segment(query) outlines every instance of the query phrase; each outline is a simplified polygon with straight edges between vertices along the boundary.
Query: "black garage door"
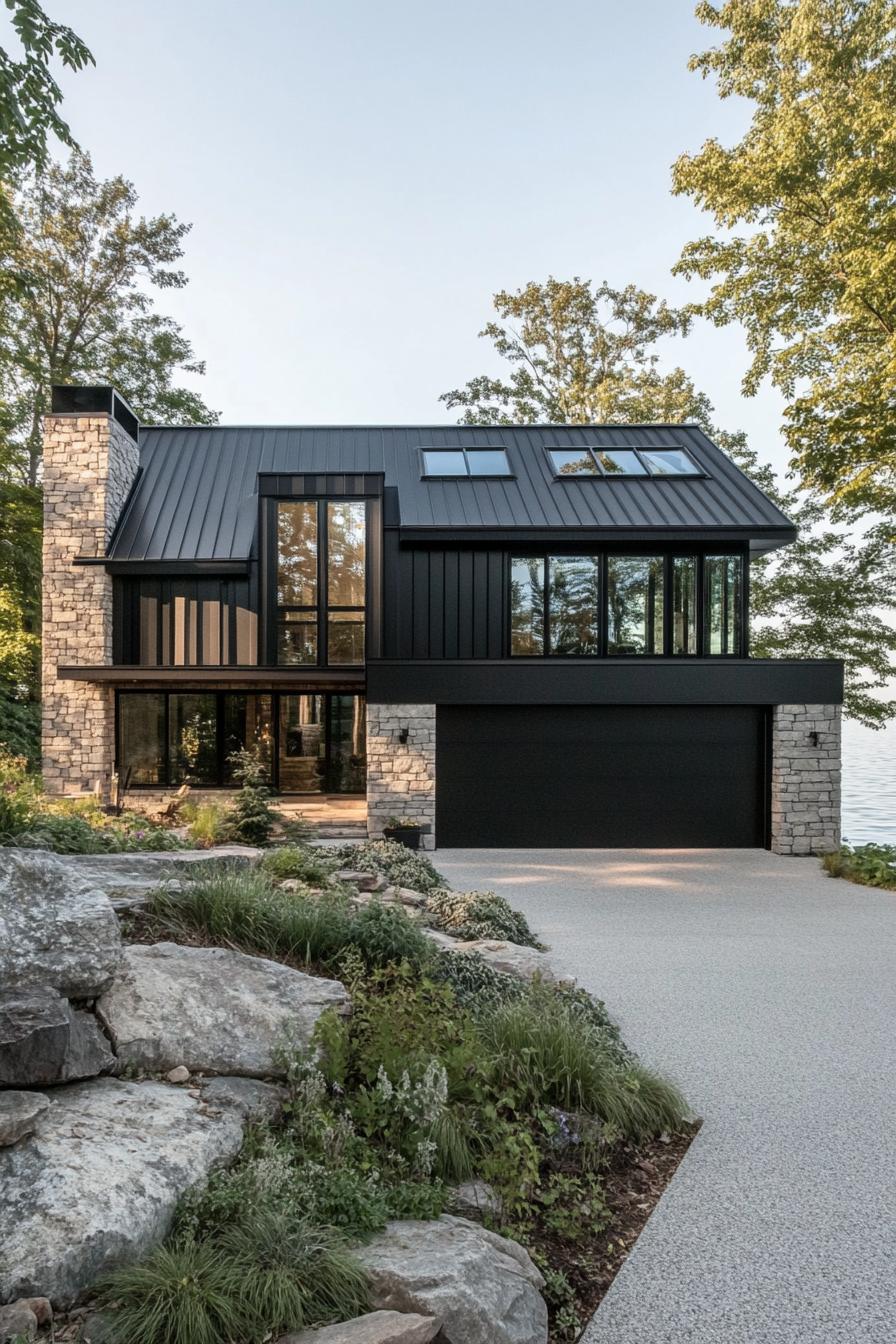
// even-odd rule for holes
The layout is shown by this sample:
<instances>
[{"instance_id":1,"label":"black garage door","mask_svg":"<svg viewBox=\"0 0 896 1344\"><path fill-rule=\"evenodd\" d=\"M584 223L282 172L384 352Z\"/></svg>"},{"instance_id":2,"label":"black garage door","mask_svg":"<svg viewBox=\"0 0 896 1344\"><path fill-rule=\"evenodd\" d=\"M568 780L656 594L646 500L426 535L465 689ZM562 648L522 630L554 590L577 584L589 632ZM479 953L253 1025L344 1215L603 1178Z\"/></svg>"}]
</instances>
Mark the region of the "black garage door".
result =
<instances>
[{"instance_id":1,"label":"black garage door","mask_svg":"<svg viewBox=\"0 0 896 1344\"><path fill-rule=\"evenodd\" d=\"M765 844L765 712L761 707L547 706L508 707L440 706L437 712L437 841L440 847L753 847Z\"/></svg>"}]
</instances>

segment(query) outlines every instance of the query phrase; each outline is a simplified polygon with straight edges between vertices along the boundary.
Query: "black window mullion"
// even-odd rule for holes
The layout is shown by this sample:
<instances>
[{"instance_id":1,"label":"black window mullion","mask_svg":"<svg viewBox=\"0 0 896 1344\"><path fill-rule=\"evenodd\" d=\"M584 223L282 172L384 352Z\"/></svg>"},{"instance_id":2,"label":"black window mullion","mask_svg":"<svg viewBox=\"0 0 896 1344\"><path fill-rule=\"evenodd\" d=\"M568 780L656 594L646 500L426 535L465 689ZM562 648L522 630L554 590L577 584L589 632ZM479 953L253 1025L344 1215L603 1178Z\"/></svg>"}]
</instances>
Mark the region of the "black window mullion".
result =
<instances>
[{"instance_id":1,"label":"black window mullion","mask_svg":"<svg viewBox=\"0 0 896 1344\"><path fill-rule=\"evenodd\" d=\"M742 606L739 657L749 657L749 651L750 582L751 578L749 549L747 548L741 558L742 572L741 592L742 596Z\"/></svg>"},{"instance_id":2,"label":"black window mullion","mask_svg":"<svg viewBox=\"0 0 896 1344\"><path fill-rule=\"evenodd\" d=\"M328 551L327 500L321 498L318 502L318 586L317 596L318 608L318 665L322 666L328 664Z\"/></svg>"}]
</instances>

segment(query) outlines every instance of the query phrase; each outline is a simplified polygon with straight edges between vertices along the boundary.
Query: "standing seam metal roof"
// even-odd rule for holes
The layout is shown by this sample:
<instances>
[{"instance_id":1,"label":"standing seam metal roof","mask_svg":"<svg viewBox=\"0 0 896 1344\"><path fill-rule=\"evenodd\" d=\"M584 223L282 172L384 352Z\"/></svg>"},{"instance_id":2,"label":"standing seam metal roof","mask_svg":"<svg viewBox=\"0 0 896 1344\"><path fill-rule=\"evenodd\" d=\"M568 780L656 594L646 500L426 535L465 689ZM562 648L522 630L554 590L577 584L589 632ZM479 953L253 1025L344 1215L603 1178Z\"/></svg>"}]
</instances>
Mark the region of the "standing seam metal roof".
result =
<instances>
[{"instance_id":1,"label":"standing seam metal roof","mask_svg":"<svg viewBox=\"0 0 896 1344\"><path fill-rule=\"evenodd\" d=\"M386 487L397 487L402 529L479 532L505 529L641 531L647 529L737 531L772 544L790 539L794 525L697 426L445 426L433 427L223 427L143 428L140 433L141 471L113 541L109 558L120 561L244 560L251 555L257 526L257 473L383 473ZM707 475L698 477L554 478L545 447L578 448L597 443L614 447L685 447ZM505 448L513 478L422 479L419 448L474 445Z\"/></svg>"}]
</instances>

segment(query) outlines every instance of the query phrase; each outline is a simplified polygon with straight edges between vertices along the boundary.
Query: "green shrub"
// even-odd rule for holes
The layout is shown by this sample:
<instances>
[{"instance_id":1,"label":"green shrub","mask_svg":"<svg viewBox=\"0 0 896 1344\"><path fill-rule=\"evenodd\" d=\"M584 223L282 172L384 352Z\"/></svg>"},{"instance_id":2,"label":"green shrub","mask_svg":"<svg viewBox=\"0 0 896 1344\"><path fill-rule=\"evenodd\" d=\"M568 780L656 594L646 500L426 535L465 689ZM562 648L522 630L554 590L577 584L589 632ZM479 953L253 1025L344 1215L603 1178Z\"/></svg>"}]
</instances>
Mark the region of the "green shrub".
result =
<instances>
[{"instance_id":1,"label":"green shrub","mask_svg":"<svg viewBox=\"0 0 896 1344\"><path fill-rule=\"evenodd\" d=\"M41 704L31 701L21 701L0 687L0 751L25 759L28 769L39 771L41 755Z\"/></svg>"},{"instance_id":2,"label":"green shrub","mask_svg":"<svg viewBox=\"0 0 896 1344\"><path fill-rule=\"evenodd\" d=\"M262 870L273 878L280 880L293 878L301 880L310 886L319 887L325 886L329 881L332 873L339 864L334 864L324 851L301 845L291 844L269 850L263 857L261 865Z\"/></svg>"},{"instance_id":3,"label":"green shrub","mask_svg":"<svg viewBox=\"0 0 896 1344\"><path fill-rule=\"evenodd\" d=\"M597 1117L614 1134L637 1141L681 1125L688 1111L677 1089L636 1062L621 1062L609 1048L601 1031L558 994L546 987L517 1001L498 1006L477 1018L477 1029L496 1085L514 1090L522 1105L535 1108L547 1104Z\"/></svg>"},{"instance_id":4,"label":"green shrub","mask_svg":"<svg viewBox=\"0 0 896 1344\"><path fill-rule=\"evenodd\" d=\"M0 749L0 838L7 843L16 843L18 835L27 830L37 816L39 797L39 780L29 772L27 757L14 755Z\"/></svg>"},{"instance_id":5,"label":"green shrub","mask_svg":"<svg viewBox=\"0 0 896 1344\"><path fill-rule=\"evenodd\" d=\"M270 793L266 787L244 784L237 794L229 817L228 838L238 843L261 847L268 843L277 819L276 814L269 803Z\"/></svg>"},{"instance_id":6,"label":"green shrub","mask_svg":"<svg viewBox=\"0 0 896 1344\"><path fill-rule=\"evenodd\" d=\"M453 936L463 939L501 939L537 948L541 946L533 934L523 914L514 910L504 898L492 892L460 892L444 889L432 892L427 896L425 911L427 922Z\"/></svg>"},{"instance_id":7,"label":"green shrub","mask_svg":"<svg viewBox=\"0 0 896 1344\"><path fill-rule=\"evenodd\" d=\"M156 891L149 900L148 911L161 925L177 935L197 934L216 943L235 946L251 954L334 969L343 951L354 946L368 968L405 958L418 968L432 957L432 946L411 919L398 907L387 907L375 902L358 909L340 892L318 895L276 888L266 872L235 867L225 863L185 884L180 892Z\"/></svg>"},{"instance_id":8,"label":"green shrub","mask_svg":"<svg viewBox=\"0 0 896 1344\"><path fill-rule=\"evenodd\" d=\"M527 993L526 983L517 976L497 970L476 953L445 950L434 960L431 970L431 977L450 986L459 1002L474 1011L488 1006L519 999Z\"/></svg>"},{"instance_id":9,"label":"green shrub","mask_svg":"<svg viewBox=\"0 0 896 1344\"><path fill-rule=\"evenodd\" d=\"M885 889L896 889L896 845L870 843L859 846L843 845L840 850L824 856L822 862L825 869L831 876L842 877L857 883Z\"/></svg>"},{"instance_id":10,"label":"green shrub","mask_svg":"<svg viewBox=\"0 0 896 1344\"><path fill-rule=\"evenodd\" d=\"M424 855L410 850L396 841L382 840L341 846L333 852L341 865L360 871L381 874L391 883L424 893L446 886L445 880Z\"/></svg>"},{"instance_id":11,"label":"green shrub","mask_svg":"<svg viewBox=\"0 0 896 1344\"><path fill-rule=\"evenodd\" d=\"M45 849L64 854L92 854L149 851L168 851L183 848L182 843L171 831L155 826L141 818L125 815L109 819L96 808L68 809L54 806L54 810L40 812L29 829L15 837L15 844L24 848Z\"/></svg>"},{"instance_id":12,"label":"green shrub","mask_svg":"<svg viewBox=\"0 0 896 1344\"><path fill-rule=\"evenodd\" d=\"M214 802L188 803L181 808L180 816L187 823L189 839L198 847L208 848L224 842L231 833L231 810L229 806Z\"/></svg>"},{"instance_id":13,"label":"green shrub","mask_svg":"<svg viewBox=\"0 0 896 1344\"><path fill-rule=\"evenodd\" d=\"M259 1339L262 1324L243 1297L243 1266L223 1256L213 1243L186 1243L159 1247L141 1264L122 1268L109 1275L100 1287L99 1306L109 1311L107 1339L113 1344L219 1344L223 1340Z\"/></svg>"},{"instance_id":14,"label":"green shrub","mask_svg":"<svg viewBox=\"0 0 896 1344\"><path fill-rule=\"evenodd\" d=\"M344 1240L334 1229L317 1225L288 1209L269 1207L250 1210L221 1234L216 1245L224 1262L230 1262L242 1271L241 1298L254 1318L263 1323L265 1336L329 1321L351 1319L365 1310L369 1300L366 1273L347 1249Z\"/></svg>"}]
</instances>

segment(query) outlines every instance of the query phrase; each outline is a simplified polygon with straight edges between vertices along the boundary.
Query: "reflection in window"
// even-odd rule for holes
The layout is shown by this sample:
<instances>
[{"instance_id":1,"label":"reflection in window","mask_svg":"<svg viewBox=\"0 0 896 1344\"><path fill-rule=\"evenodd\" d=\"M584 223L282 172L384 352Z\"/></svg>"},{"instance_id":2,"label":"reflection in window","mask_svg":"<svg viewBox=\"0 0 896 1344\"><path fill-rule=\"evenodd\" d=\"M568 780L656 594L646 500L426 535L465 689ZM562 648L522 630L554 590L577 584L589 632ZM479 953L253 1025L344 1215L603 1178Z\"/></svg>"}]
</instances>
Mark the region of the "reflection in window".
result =
<instances>
[{"instance_id":1,"label":"reflection in window","mask_svg":"<svg viewBox=\"0 0 896 1344\"><path fill-rule=\"evenodd\" d=\"M637 453L631 450L607 449L595 450L600 466L606 475L646 475L647 471Z\"/></svg>"},{"instance_id":2,"label":"reflection in window","mask_svg":"<svg viewBox=\"0 0 896 1344\"><path fill-rule=\"evenodd\" d=\"M672 591L672 653L676 655L693 655L697 653L697 602L696 595L697 573L697 558L692 556L687 557L677 556L673 558Z\"/></svg>"},{"instance_id":3,"label":"reflection in window","mask_svg":"<svg viewBox=\"0 0 896 1344\"><path fill-rule=\"evenodd\" d=\"M271 779L273 736L272 707L272 695L239 694L227 694L222 697L223 773L224 784L234 782L232 755L244 749L257 752L266 769L267 774Z\"/></svg>"},{"instance_id":4,"label":"reflection in window","mask_svg":"<svg viewBox=\"0 0 896 1344\"><path fill-rule=\"evenodd\" d=\"M316 501L280 501L277 508L277 541L278 545L277 598L278 606L295 607L313 607L317 604L318 534Z\"/></svg>"},{"instance_id":5,"label":"reflection in window","mask_svg":"<svg viewBox=\"0 0 896 1344\"><path fill-rule=\"evenodd\" d=\"M118 701L118 717L119 771L123 784L144 785L162 784L166 783L165 766L165 696L160 693L121 694Z\"/></svg>"},{"instance_id":6,"label":"reflection in window","mask_svg":"<svg viewBox=\"0 0 896 1344\"><path fill-rule=\"evenodd\" d=\"M651 449L643 448L639 451L650 470L651 475L659 476L672 475L700 475L700 469L683 449Z\"/></svg>"},{"instance_id":7,"label":"reflection in window","mask_svg":"<svg viewBox=\"0 0 896 1344\"><path fill-rule=\"evenodd\" d=\"M549 451L549 455L555 474L559 476L600 475L599 470L594 459L587 450L571 451L554 449Z\"/></svg>"},{"instance_id":8,"label":"reflection in window","mask_svg":"<svg viewBox=\"0 0 896 1344\"><path fill-rule=\"evenodd\" d=\"M317 613L286 613L282 615L278 630L278 663L288 665L315 665L317 661Z\"/></svg>"},{"instance_id":9,"label":"reflection in window","mask_svg":"<svg viewBox=\"0 0 896 1344\"><path fill-rule=\"evenodd\" d=\"M456 476L483 477L506 477L512 475L505 448L472 448L459 450L423 450L424 477Z\"/></svg>"},{"instance_id":10,"label":"reflection in window","mask_svg":"<svg viewBox=\"0 0 896 1344\"><path fill-rule=\"evenodd\" d=\"M586 655L598 653L599 644L599 562L597 557L587 556L549 557L549 609L550 653L561 655Z\"/></svg>"},{"instance_id":11,"label":"reflection in window","mask_svg":"<svg viewBox=\"0 0 896 1344\"><path fill-rule=\"evenodd\" d=\"M723 556L706 556L705 561L704 581L705 591L705 641L707 653L711 655L740 655L742 642L742 557L735 555Z\"/></svg>"},{"instance_id":12,"label":"reflection in window","mask_svg":"<svg viewBox=\"0 0 896 1344\"><path fill-rule=\"evenodd\" d=\"M328 592L328 607L365 607L365 504L359 501L330 501L327 506Z\"/></svg>"},{"instance_id":13,"label":"reflection in window","mask_svg":"<svg viewBox=\"0 0 896 1344\"><path fill-rule=\"evenodd\" d=\"M168 739L169 783L178 784L185 782L205 784L216 783L218 774L217 741L217 703L215 694L174 694L169 696L168 715Z\"/></svg>"},{"instance_id":14,"label":"reflection in window","mask_svg":"<svg viewBox=\"0 0 896 1344\"><path fill-rule=\"evenodd\" d=\"M331 611L328 616L328 663L333 664L354 665L364 663L364 620L363 613L344 611Z\"/></svg>"},{"instance_id":15,"label":"reflection in window","mask_svg":"<svg viewBox=\"0 0 896 1344\"><path fill-rule=\"evenodd\" d=\"M545 558L513 558L511 568L511 653L517 655L542 655L545 651L544 622L544 582Z\"/></svg>"},{"instance_id":16,"label":"reflection in window","mask_svg":"<svg viewBox=\"0 0 896 1344\"><path fill-rule=\"evenodd\" d=\"M608 615L608 653L621 655L658 654L663 653L663 557L609 556L608 561L607 599Z\"/></svg>"}]
</instances>

